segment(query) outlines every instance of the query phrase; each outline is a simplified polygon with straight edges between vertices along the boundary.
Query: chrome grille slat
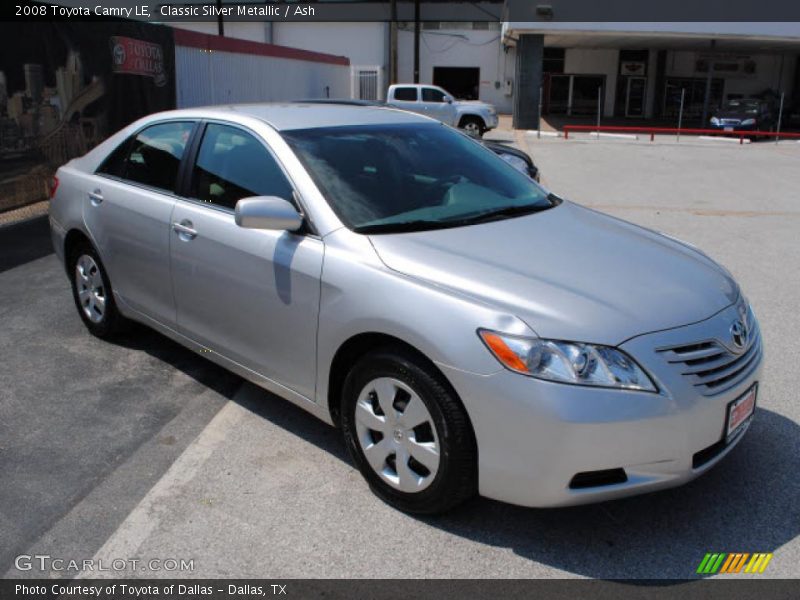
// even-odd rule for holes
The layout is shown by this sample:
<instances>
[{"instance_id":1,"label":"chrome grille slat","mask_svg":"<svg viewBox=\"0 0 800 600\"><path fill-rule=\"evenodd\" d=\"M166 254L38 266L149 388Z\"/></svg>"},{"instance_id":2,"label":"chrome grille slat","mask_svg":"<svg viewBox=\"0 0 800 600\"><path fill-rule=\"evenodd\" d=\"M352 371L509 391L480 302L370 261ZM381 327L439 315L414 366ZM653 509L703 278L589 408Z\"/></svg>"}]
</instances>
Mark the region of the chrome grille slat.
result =
<instances>
[{"instance_id":1,"label":"chrome grille slat","mask_svg":"<svg viewBox=\"0 0 800 600\"><path fill-rule=\"evenodd\" d=\"M721 393L731 388L751 374L761 360L762 350L760 329L749 310L746 319L750 328L748 345L739 353L731 351L725 344L715 339L683 344L657 349L668 362L681 370L681 374L704 395L709 396Z\"/></svg>"},{"instance_id":2,"label":"chrome grille slat","mask_svg":"<svg viewBox=\"0 0 800 600\"><path fill-rule=\"evenodd\" d=\"M695 374L690 378L694 380L695 385L712 384L717 381L722 380L734 373L740 371L756 356L757 352L752 351L753 347L749 350L752 350L738 356L733 360L728 362L724 368L719 367L711 370Z\"/></svg>"},{"instance_id":3,"label":"chrome grille slat","mask_svg":"<svg viewBox=\"0 0 800 600\"><path fill-rule=\"evenodd\" d=\"M709 357L721 353L719 348L714 342L707 342L708 345L696 350L684 351L678 351L673 348L670 352L671 356L667 360L672 363L677 362L684 362L692 360L696 360Z\"/></svg>"},{"instance_id":4,"label":"chrome grille slat","mask_svg":"<svg viewBox=\"0 0 800 600\"><path fill-rule=\"evenodd\" d=\"M711 357L711 360L703 360L702 362L686 361L681 361L688 367L682 371L682 375L692 375L722 367L730 363L730 355L717 349Z\"/></svg>"}]
</instances>

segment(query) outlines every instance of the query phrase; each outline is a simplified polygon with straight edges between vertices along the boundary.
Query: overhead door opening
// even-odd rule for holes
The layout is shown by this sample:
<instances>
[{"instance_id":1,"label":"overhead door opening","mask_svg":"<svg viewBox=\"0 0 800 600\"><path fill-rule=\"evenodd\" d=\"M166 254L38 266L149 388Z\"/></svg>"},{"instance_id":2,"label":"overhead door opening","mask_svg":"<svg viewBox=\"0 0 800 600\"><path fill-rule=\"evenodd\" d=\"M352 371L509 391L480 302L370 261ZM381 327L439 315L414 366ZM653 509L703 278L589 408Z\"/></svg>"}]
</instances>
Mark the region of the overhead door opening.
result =
<instances>
[{"instance_id":1,"label":"overhead door opening","mask_svg":"<svg viewBox=\"0 0 800 600\"><path fill-rule=\"evenodd\" d=\"M433 72L433 84L442 87L458 99L469 100L475 100L479 99L480 68L474 67L434 67Z\"/></svg>"}]
</instances>

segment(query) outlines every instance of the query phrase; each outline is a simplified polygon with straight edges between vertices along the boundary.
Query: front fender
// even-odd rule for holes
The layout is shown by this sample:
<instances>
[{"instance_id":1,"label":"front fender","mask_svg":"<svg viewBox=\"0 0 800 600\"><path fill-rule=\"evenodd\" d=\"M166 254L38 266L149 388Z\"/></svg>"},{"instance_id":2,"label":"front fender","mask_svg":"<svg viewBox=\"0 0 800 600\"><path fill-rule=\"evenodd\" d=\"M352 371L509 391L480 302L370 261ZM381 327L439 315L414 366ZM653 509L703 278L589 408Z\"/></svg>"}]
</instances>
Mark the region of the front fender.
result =
<instances>
[{"instance_id":1,"label":"front fender","mask_svg":"<svg viewBox=\"0 0 800 600\"><path fill-rule=\"evenodd\" d=\"M397 338L412 346L439 366L485 375L499 371L503 368L487 350L477 335L477 328L484 327L521 335L536 335L523 321L511 314L441 287L392 271L381 262L367 238L341 229L339 238L347 244L327 243L330 236L326 237L326 251L322 279L318 337L317 402L327 404L330 367L338 349L353 336L366 333L380 333Z\"/></svg>"}]
</instances>

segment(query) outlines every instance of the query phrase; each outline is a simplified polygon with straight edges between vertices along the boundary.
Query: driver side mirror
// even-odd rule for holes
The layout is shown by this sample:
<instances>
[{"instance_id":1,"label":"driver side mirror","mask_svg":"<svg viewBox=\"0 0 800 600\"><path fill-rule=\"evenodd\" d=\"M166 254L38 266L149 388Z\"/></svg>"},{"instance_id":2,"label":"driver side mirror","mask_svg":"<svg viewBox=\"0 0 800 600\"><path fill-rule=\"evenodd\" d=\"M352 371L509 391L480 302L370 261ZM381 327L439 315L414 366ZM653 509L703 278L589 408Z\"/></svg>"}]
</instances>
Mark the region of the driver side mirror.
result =
<instances>
[{"instance_id":1,"label":"driver side mirror","mask_svg":"<svg viewBox=\"0 0 800 600\"><path fill-rule=\"evenodd\" d=\"M445 103L452 104L454 100L454 98L453 97L449 95L445 95L443 99Z\"/></svg>"},{"instance_id":2,"label":"driver side mirror","mask_svg":"<svg viewBox=\"0 0 800 600\"><path fill-rule=\"evenodd\" d=\"M240 199L235 205L235 223L242 228L269 230L280 230L295 231L301 228L303 222L303 218L293 205L288 201L276 196L259 196Z\"/></svg>"}]
</instances>

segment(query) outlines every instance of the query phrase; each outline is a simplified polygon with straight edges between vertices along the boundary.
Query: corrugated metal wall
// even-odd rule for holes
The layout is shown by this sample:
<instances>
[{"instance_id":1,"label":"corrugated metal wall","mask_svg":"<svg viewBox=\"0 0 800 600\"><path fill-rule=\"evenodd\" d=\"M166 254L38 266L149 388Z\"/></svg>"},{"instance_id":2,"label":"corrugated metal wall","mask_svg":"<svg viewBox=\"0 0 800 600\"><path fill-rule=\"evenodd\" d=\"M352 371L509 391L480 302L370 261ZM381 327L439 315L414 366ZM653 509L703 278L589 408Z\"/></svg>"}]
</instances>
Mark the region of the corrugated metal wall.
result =
<instances>
[{"instance_id":1,"label":"corrugated metal wall","mask_svg":"<svg viewBox=\"0 0 800 600\"><path fill-rule=\"evenodd\" d=\"M179 108L239 102L257 102L282 101L309 98L346 98L350 96L350 66L303 60L202 49L194 47L176 45L175 52L176 56L177 104Z\"/></svg>"}]
</instances>

